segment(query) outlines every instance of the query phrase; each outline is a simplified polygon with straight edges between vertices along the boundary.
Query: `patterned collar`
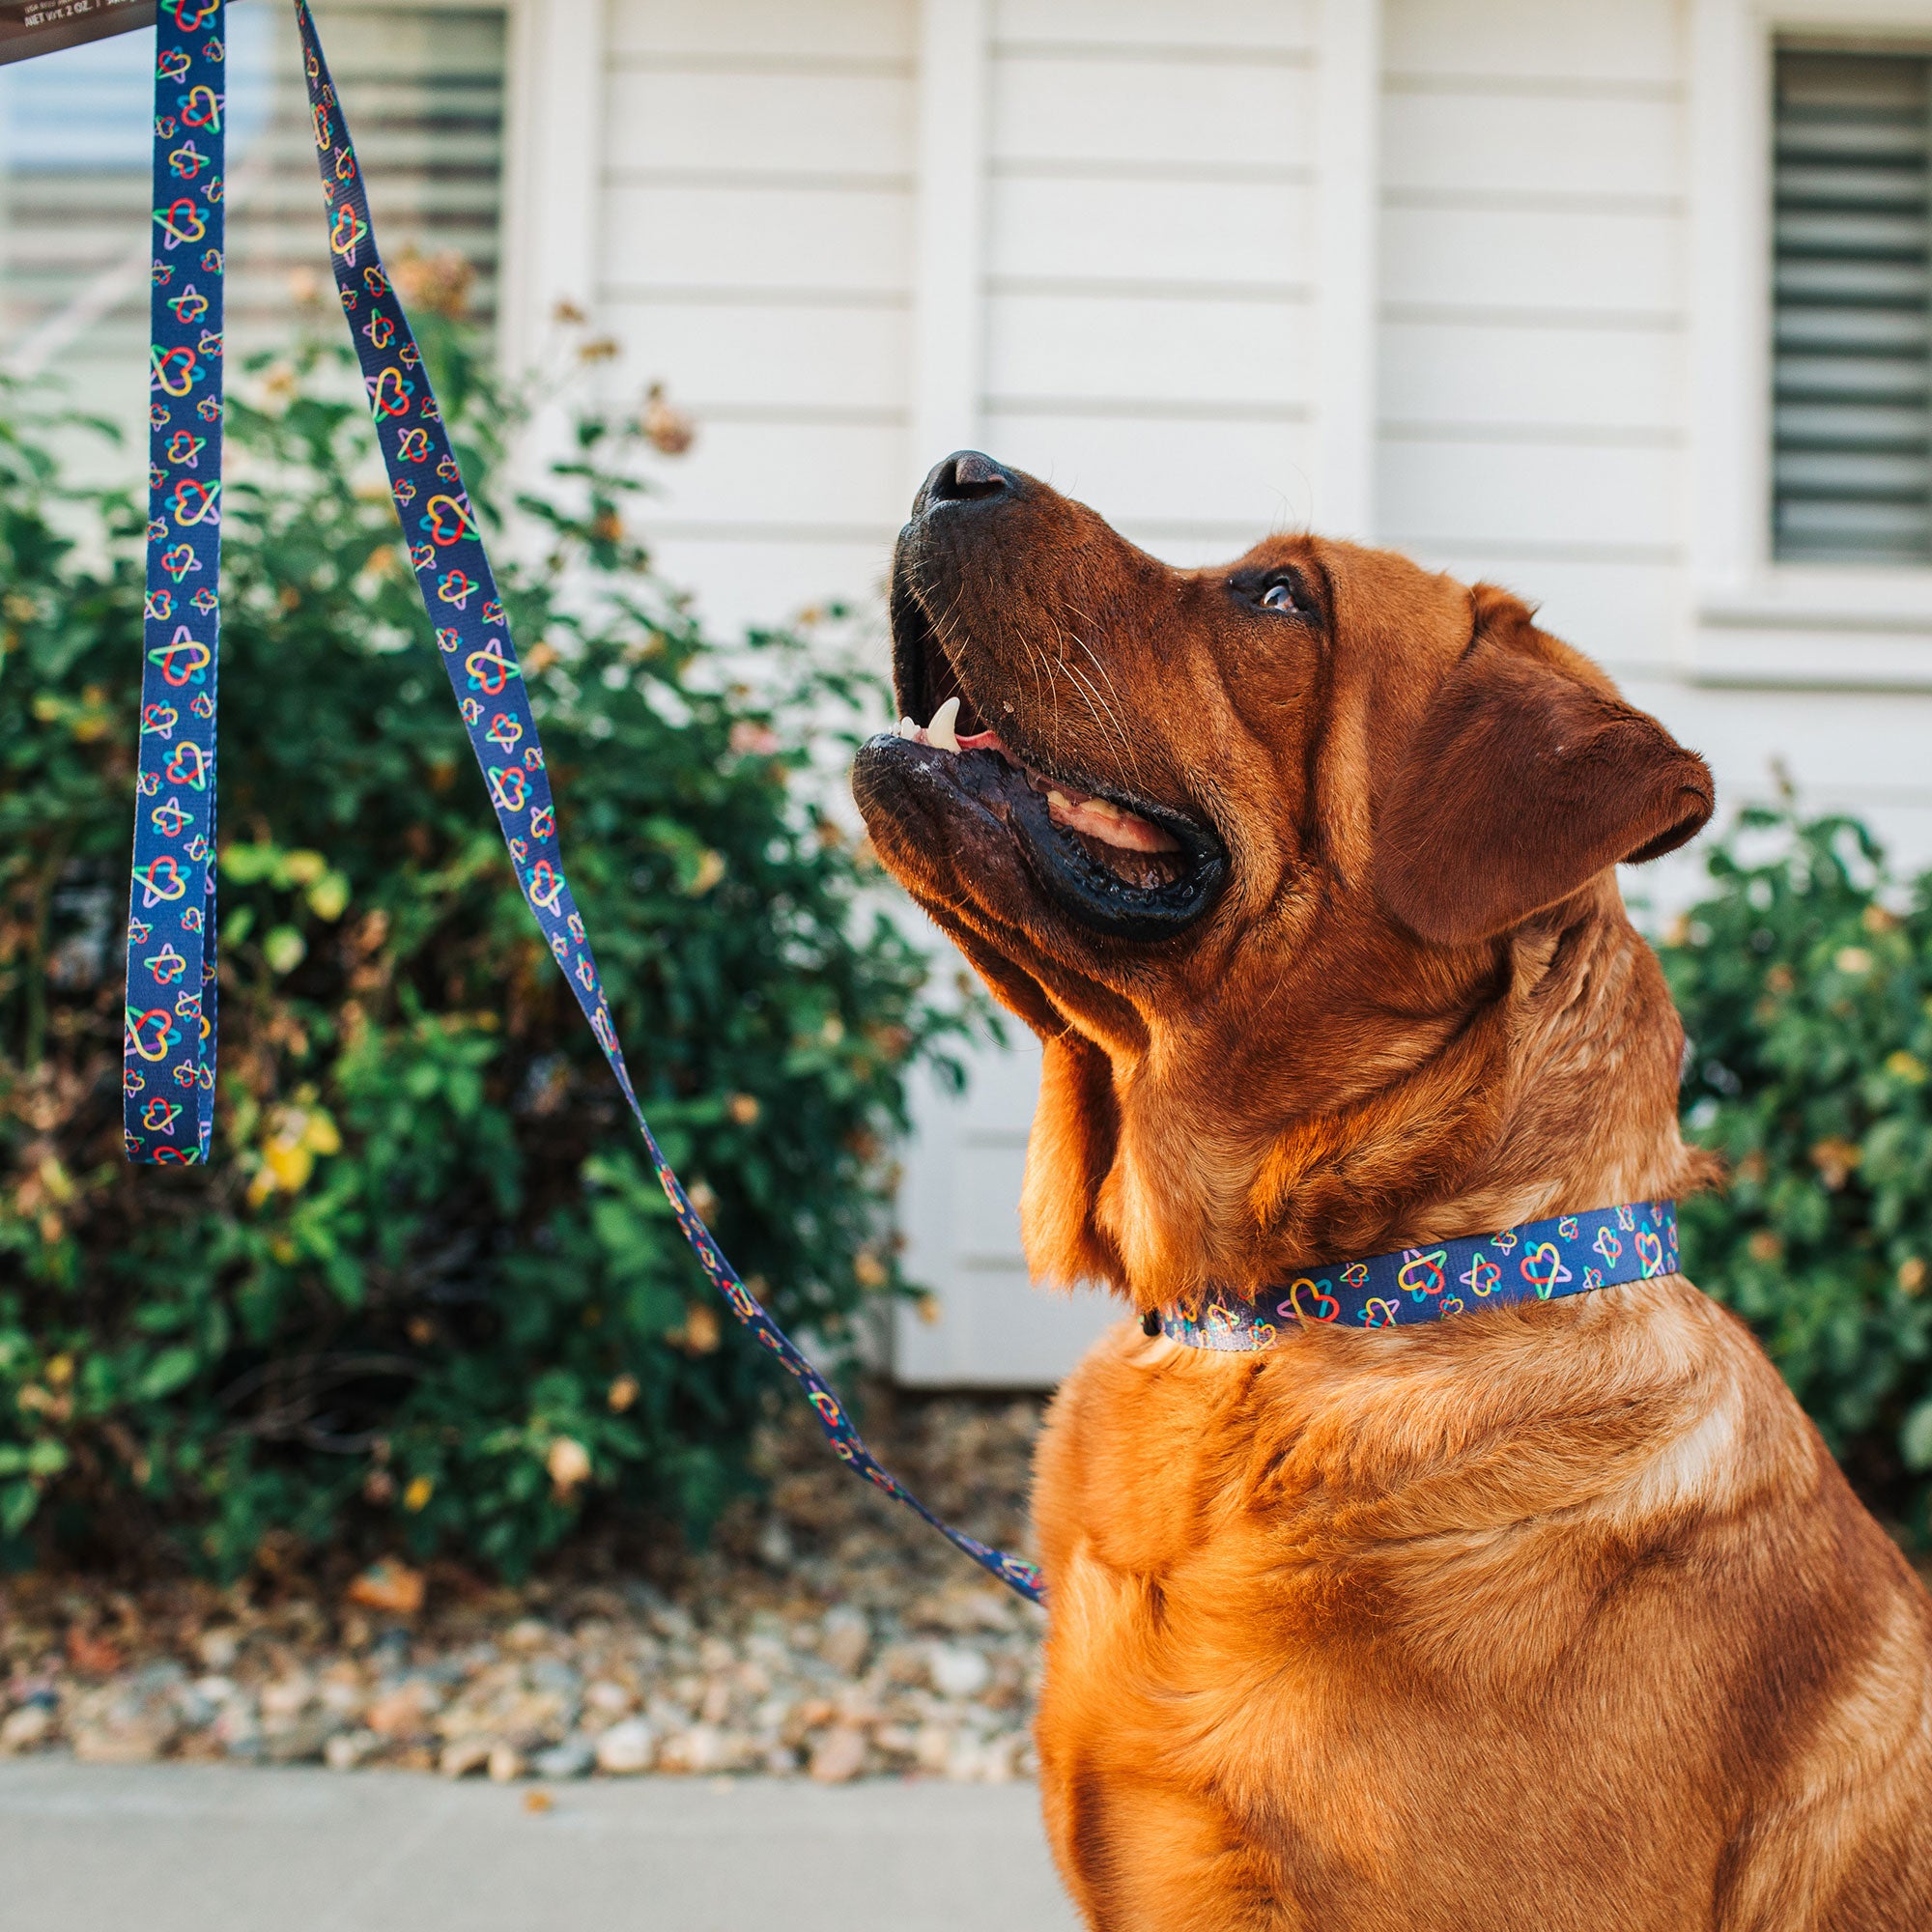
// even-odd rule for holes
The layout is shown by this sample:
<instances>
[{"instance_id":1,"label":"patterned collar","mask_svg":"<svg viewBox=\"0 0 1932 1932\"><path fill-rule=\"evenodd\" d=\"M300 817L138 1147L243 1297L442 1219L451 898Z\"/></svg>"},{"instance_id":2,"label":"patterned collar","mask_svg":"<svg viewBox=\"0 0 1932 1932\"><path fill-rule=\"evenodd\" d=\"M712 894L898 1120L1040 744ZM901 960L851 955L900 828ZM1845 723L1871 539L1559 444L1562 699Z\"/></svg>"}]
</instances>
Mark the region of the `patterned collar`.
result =
<instances>
[{"instance_id":1,"label":"patterned collar","mask_svg":"<svg viewBox=\"0 0 1932 1932\"><path fill-rule=\"evenodd\" d=\"M1148 1334L1161 1333L1188 1347L1233 1352L1259 1351L1273 1346L1292 1322L1309 1321L1373 1327L1421 1323L1479 1307L1565 1297L1604 1287L1677 1272L1679 1254L1674 1202L1625 1204L1530 1223L1498 1234L1456 1239L1311 1270L1248 1301L1216 1291L1196 1313L1173 1310L1151 1311L1143 1320Z\"/></svg>"}]
</instances>

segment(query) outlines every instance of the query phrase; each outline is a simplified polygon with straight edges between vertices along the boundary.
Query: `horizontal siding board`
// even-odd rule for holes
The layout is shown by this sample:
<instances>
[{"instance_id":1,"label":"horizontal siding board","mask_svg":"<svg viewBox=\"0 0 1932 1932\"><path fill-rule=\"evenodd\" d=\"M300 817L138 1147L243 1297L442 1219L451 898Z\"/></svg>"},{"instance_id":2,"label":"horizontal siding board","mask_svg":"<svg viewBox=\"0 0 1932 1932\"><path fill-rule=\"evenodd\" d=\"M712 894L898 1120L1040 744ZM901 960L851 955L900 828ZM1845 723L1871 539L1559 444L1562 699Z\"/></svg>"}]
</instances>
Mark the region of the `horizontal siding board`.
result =
<instances>
[{"instance_id":1,"label":"horizontal siding board","mask_svg":"<svg viewBox=\"0 0 1932 1932\"><path fill-rule=\"evenodd\" d=\"M1313 195L1306 187L1286 184L1049 179L997 175L990 184L988 268L997 276L1115 279L1126 274L1150 282L1277 287L1312 276Z\"/></svg>"},{"instance_id":2,"label":"horizontal siding board","mask_svg":"<svg viewBox=\"0 0 1932 1932\"><path fill-rule=\"evenodd\" d=\"M699 417L692 453L661 471L658 489L640 522L654 516L681 526L712 521L724 526L752 523L777 529L853 526L895 528L905 511L906 433L896 426L715 421Z\"/></svg>"},{"instance_id":3,"label":"horizontal siding board","mask_svg":"<svg viewBox=\"0 0 1932 1932\"><path fill-rule=\"evenodd\" d=\"M753 56L765 63L790 58L804 64L855 58L910 62L917 49L917 8L908 0L613 0L609 13L611 47L617 56Z\"/></svg>"},{"instance_id":4,"label":"horizontal siding board","mask_svg":"<svg viewBox=\"0 0 1932 1932\"><path fill-rule=\"evenodd\" d=\"M860 411L902 410L907 390L911 326L905 310L633 300L606 301L599 320L625 348L627 369L664 381L682 403Z\"/></svg>"},{"instance_id":5,"label":"horizontal siding board","mask_svg":"<svg viewBox=\"0 0 1932 1932\"><path fill-rule=\"evenodd\" d=\"M619 71L609 80L609 163L617 170L884 175L909 178L913 167L913 91L904 79L887 75Z\"/></svg>"},{"instance_id":6,"label":"horizontal siding board","mask_svg":"<svg viewBox=\"0 0 1932 1932\"><path fill-rule=\"evenodd\" d=\"M1391 73L1429 76L1516 77L1538 81L1573 76L1597 83L1654 88L1677 86L1682 80L1684 21L1673 0L1383 0L1383 62Z\"/></svg>"},{"instance_id":7,"label":"horizontal siding board","mask_svg":"<svg viewBox=\"0 0 1932 1932\"><path fill-rule=\"evenodd\" d=\"M1381 292L1385 303L1650 316L1678 312L1683 298L1682 222L1663 216L1572 211L1392 209L1384 210L1380 225Z\"/></svg>"},{"instance_id":8,"label":"horizontal siding board","mask_svg":"<svg viewBox=\"0 0 1932 1932\"><path fill-rule=\"evenodd\" d=\"M795 290L836 288L861 293L904 293L909 272L912 196L887 190L750 188L708 185L640 186L617 182L606 185L605 275L609 284L630 289L691 287Z\"/></svg>"},{"instance_id":9,"label":"horizontal siding board","mask_svg":"<svg viewBox=\"0 0 1932 1932\"><path fill-rule=\"evenodd\" d=\"M1719 780L1720 810L1727 812L1747 797L1769 798L1776 791L1771 761L1781 761L1798 781L1806 809L1826 809L1831 800L1932 808L1932 773L1922 753L1932 739L1932 695L1889 692L1883 698L1853 692L1646 686L1634 683L1630 695L1661 715L1712 761Z\"/></svg>"},{"instance_id":10,"label":"horizontal siding board","mask_svg":"<svg viewBox=\"0 0 1932 1932\"><path fill-rule=\"evenodd\" d=\"M643 526L657 569L668 582L696 587L698 610L723 635L735 636L748 627L788 622L806 608L842 600L881 601L890 564L892 530L882 527L873 537L808 540L776 535L750 537L726 533L657 535L648 518ZM881 639L867 656L883 670L889 657Z\"/></svg>"},{"instance_id":11,"label":"horizontal siding board","mask_svg":"<svg viewBox=\"0 0 1932 1932\"><path fill-rule=\"evenodd\" d=\"M998 43L1092 44L1124 46L1185 46L1265 51L1306 50L1317 39L1316 0L1189 0L1183 8L1169 0L995 0L992 14L993 37Z\"/></svg>"},{"instance_id":12,"label":"horizontal siding board","mask_svg":"<svg viewBox=\"0 0 1932 1932\"><path fill-rule=\"evenodd\" d=\"M1464 544L1573 547L1579 555L1596 549L1671 549L1680 541L1679 456L1674 450L1643 447L1532 445L1443 441L1392 444L1380 444L1378 485L1378 522L1393 541L1440 549Z\"/></svg>"},{"instance_id":13,"label":"horizontal siding board","mask_svg":"<svg viewBox=\"0 0 1932 1932\"><path fill-rule=\"evenodd\" d=\"M1313 155L1313 86L1309 72L1292 68L1188 63L1181 59L1137 63L1052 58L1014 53L993 61L991 153L996 159L1109 160L1133 163L1242 164L1263 168L1306 165Z\"/></svg>"},{"instance_id":14,"label":"horizontal siding board","mask_svg":"<svg viewBox=\"0 0 1932 1932\"><path fill-rule=\"evenodd\" d=\"M1513 592L1535 610L1538 626L1595 658L1618 676L1650 676L1682 664L1687 608L1685 571L1672 564L1628 563L1541 557L1511 560L1447 546L1415 549L1415 560L1469 583L1488 581Z\"/></svg>"},{"instance_id":15,"label":"horizontal siding board","mask_svg":"<svg viewBox=\"0 0 1932 1932\"><path fill-rule=\"evenodd\" d=\"M1211 421L1174 422L1023 414L988 409L983 422L987 450L1088 502L1112 522L1210 524L1250 530L1255 540L1270 529L1305 526L1309 507L1310 432L1299 424Z\"/></svg>"},{"instance_id":16,"label":"horizontal siding board","mask_svg":"<svg viewBox=\"0 0 1932 1932\"><path fill-rule=\"evenodd\" d=\"M1109 297L996 295L987 307L987 387L998 408L1000 398L1136 398L1182 407L1193 401L1246 405L1304 405L1309 401L1307 376L1312 323L1308 305L1283 301L1205 302L1180 299L1124 299Z\"/></svg>"},{"instance_id":17,"label":"horizontal siding board","mask_svg":"<svg viewBox=\"0 0 1932 1932\"><path fill-rule=\"evenodd\" d=\"M1379 407L1386 422L1406 424L1483 423L1513 427L1584 425L1635 429L1675 429L1681 424L1684 339L1674 329L1556 329L1486 324L1387 322L1380 330Z\"/></svg>"},{"instance_id":18,"label":"horizontal siding board","mask_svg":"<svg viewBox=\"0 0 1932 1932\"><path fill-rule=\"evenodd\" d=\"M1612 193L1623 196L1673 196L1683 184L1683 110L1675 100L1572 99L1527 94L1487 99L1448 94L1396 94L1385 99L1382 113L1382 185L1386 190L1422 189L1440 195L1463 192Z\"/></svg>"}]
</instances>

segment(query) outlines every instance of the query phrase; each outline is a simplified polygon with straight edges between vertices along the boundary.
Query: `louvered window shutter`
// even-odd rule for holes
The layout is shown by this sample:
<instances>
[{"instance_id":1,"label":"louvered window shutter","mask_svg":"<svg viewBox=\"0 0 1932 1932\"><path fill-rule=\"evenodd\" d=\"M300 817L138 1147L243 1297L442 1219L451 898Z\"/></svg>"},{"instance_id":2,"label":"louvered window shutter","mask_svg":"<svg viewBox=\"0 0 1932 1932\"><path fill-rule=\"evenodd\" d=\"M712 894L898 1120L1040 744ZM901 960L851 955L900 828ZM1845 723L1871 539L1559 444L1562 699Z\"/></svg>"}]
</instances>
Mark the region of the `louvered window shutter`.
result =
<instances>
[{"instance_id":1,"label":"louvered window shutter","mask_svg":"<svg viewBox=\"0 0 1932 1932\"><path fill-rule=\"evenodd\" d=\"M152 35L138 32L0 70L0 359L63 376L75 405L121 420L138 451L144 437ZM468 311L488 326L496 313L502 163L504 16L499 8L324 4L317 9L331 66L352 118L386 258L459 252L471 267ZM231 357L292 338L306 296L327 341L339 337L295 22L285 8L249 5L229 12L228 326Z\"/></svg>"},{"instance_id":2,"label":"louvered window shutter","mask_svg":"<svg viewBox=\"0 0 1932 1932\"><path fill-rule=\"evenodd\" d=\"M1776 59L1774 275L1774 556L1787 561L1918 564L1932 560L1932 97L1926 57L1901 53L1831 51L1786 45Z\"/></svg>"}]
</instances>

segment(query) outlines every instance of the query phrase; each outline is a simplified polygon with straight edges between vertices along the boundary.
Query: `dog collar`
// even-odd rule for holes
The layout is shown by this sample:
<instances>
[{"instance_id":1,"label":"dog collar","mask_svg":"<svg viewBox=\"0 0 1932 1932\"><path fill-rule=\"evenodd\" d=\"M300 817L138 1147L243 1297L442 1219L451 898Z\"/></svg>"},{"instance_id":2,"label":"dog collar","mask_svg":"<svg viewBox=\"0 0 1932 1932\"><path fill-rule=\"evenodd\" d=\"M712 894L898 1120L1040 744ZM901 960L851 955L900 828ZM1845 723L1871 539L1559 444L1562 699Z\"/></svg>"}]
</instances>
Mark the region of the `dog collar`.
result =
<instances>
[{"instance_id":1,"label":"dog collar","mask_svg":"<svg viewBox=\"0 0 1932 1932\"><path fill-rule=\"evenodd\" d=\"M1464 1237L1315 1269L1248 1300L1216 1291L1193 1313L1182 1310L1151 1311L1143 1321L1148 1334L1163 1333L1187 1347L1236 1352L1265 1350L1293 1323L1312 1321L1371 1328L1422 1323L1481 1307L1566 1297L1596 1289L1677 1272L1679 1253L1674 1201L1626 1204L1525 1224L1493 1235Z\"/></svg>"}]
</instances>

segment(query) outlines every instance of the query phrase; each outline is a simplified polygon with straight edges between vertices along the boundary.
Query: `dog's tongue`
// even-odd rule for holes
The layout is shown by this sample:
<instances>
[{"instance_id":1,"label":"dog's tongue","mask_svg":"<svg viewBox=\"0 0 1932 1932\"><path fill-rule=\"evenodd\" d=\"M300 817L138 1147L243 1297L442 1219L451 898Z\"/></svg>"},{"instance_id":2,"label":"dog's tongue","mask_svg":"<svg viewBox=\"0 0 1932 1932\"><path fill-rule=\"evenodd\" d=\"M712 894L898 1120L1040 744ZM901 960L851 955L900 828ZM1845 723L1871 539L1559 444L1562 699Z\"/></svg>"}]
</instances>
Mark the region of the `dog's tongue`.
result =
<instances>
[{"instance_id":1,"label":"dog's tongue","mask_svg":"<svg viewBox=\"0 0 1932 1932\"><path fill-rule=\"evenodd\" d=\"M1180 850L1178 838L1144 818L1101 799L1067 791L1055 782L1047 780L1045 793L1051 817L1056 824L1121 848L1146 853Z\"/></svg>"}]
</instances>

